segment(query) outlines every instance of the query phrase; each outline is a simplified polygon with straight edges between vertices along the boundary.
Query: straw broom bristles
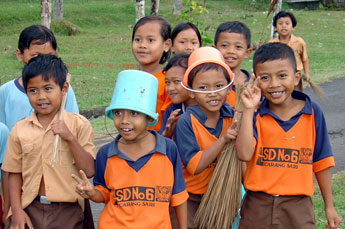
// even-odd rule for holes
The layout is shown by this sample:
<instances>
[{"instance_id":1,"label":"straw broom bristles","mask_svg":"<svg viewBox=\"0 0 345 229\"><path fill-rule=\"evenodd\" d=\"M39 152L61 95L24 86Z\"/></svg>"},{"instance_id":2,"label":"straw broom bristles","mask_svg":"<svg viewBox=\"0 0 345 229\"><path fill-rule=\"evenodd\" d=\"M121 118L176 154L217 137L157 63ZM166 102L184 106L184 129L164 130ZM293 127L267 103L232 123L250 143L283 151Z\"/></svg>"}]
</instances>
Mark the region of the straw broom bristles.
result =
<instances>
[{"instance_id":1,"label":"straw broom bristles","mask_svg":"<svg viewBox=\"0 0 345 229\"><path fill-rule=\"evenodd\" d=\"M315 83L310 80L308 81L307 81L316 95L317 95L322 99L326 98L325 97L325 95L323 91L318 85L318 84Z\"/></svg>"},{"instance_id":2,"label":"straw broom bristles","mask_svg":"<svg viewBox=\"0 0 345 229\"><path fill-rule=\"evenodd\" d=\"M235 141L233 140L225 146L219 157L218 161L211 179L208 185L208 187L202 199L194 219L195 223L200 228L230 228L237 214L237 212L240 206L241 194L241 177L242 179L241 163L238 159L234 146ZM236 84L236 101L235 110L243 110L243 105L240 96L245 87L244 84ZM234 120L238 121L236 129L239 128L242 116L242 113L235 112Z\"/></svg>"}]
</instances>

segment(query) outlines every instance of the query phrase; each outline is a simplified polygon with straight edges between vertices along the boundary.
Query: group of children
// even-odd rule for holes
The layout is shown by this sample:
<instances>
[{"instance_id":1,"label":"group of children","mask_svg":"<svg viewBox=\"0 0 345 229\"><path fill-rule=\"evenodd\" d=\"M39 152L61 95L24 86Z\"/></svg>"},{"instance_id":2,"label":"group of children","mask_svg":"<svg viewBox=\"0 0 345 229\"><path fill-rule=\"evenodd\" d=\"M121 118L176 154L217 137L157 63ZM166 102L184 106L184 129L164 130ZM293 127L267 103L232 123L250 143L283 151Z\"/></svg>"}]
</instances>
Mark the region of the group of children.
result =
<instances>
[{"instance_id":1,"label":"group of children","mask_svg":"<svg viewBox=\"0 0 345 229\"><path fill-rule=\"evenodd\" d=\"M193 219L213 173L219 154L227 143L235 140L238 157L245 167L243 182L246 192L241 209L239 222L234 222L231 228L316 228L311 197L314 187L313 172L315 174L323 196L328 228L338 228L340 219L333 206L330 178L330 167L335 166L325 122L321 109L302 92L295 90L300 83L302 64L306 80L310 79L305 43L291 34L297 22L291 13L281 12L274 17L274 24L279 35L276 42L263 45L253 54L253 76L241 68L241 62L251 54L250 41L250 31L243 23L234 21L222 23L217 29L213 47L203 47L199 30L191 23L180 23L171 33L171 27L162 17L148 16L139 20L133 28L132 39L132 52L139 65L139 70L125 70L118 74L111 102L104 112L113 122L119 133L114 140L95 151L93 131L88 121L79 114L72 89L66 80L67 69L61 59L55 57L56 42L52 33L42 26L31 26L23 31L19 40L17 58L24 63L22 76L1 86L0 91L0 136L3 141L8 136L6 152L2 166L2 185L4 201L4 220L7 228L48 228L52 227L85 228L86 199L106 204L99 217L98 228L198 228ZM236 92L234 82L248 82L245 91L240 95L244 105L243 111L234 110ZM51 160L55 135L62 138L58 148L58 162L52 166ZM243 119L238 131L234 112L242 112ZM65 109L60 109L64 96L66 100ZM87 179L94 176L93 185Z\"/></svg>"}]
</instances>

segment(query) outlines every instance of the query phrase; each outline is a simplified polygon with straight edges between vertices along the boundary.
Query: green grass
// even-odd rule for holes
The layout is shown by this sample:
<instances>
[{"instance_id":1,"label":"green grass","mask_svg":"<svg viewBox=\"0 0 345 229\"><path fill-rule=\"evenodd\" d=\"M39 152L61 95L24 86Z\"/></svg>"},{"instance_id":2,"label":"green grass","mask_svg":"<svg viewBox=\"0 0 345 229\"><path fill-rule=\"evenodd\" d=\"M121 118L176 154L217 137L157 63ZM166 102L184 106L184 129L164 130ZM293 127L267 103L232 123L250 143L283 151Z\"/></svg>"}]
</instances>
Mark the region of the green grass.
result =
<instances>
[{"instance_id":1,"label":"green grass","mask_svg":"<svg viewBox=\"0 0 345 229\"><path fill-rule=\"evenodd\" d=\"M64 19L78 28L81 32L73 36L67 36L57 32L56 36L58 43L58 54L67 65L72 76L71 83L75 91L80 109L87 110L102 106L107 106L110 100L116 76L121 70L129 68L136 68L136 63L131 52L131 28L135 23L135 0L130 0L64 0ZM312 80L319 82L345 76L345 55L343 51L345 44L344 34L345 36L343 11L332 11L321 9L316 11L294 11L298 24L295 31L295 35L303 37L307 44ZM22 29L30 25L40 23L40 3L33 0L2 0L0 4L0 79L2 84L20 75L22 66L15 58L15 51L19 35ZM218 1L207 0L206 4L209 14L200 16L197 20L202 22L202 29L209 27L206 33L212 39L217 26L222 22L229 20L238 20L244 22L252 30L252 42L258 42L265 19L265 15L269 0L257 0L255 5L251 0L226 0ZM167 19L173 27L180 22L172 13L173 0L161 0L159 15ZM244 61L242 67L251 70L251 56ZM150 5L148 0L146 4L146 14L148 14ZM269 28L265 32L264 40L268 40Z\"/></svg>"}]
</instances>

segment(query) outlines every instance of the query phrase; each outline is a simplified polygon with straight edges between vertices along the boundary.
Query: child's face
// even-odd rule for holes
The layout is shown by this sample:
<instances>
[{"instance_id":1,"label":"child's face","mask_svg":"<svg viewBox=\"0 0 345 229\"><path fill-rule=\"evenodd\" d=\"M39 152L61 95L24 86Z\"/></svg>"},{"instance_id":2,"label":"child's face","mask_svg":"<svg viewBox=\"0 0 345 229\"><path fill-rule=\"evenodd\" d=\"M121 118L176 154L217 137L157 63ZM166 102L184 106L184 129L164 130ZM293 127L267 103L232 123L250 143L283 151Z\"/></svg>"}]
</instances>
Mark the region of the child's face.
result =
<instances>
[{"instance_id":1,"label":"child's face","mask_svg":"<svg viewBox=\"0 0 345 229\"><path fill-rule=\"evenodd\" d=\"M216 47L222 54L225 60L226 64L230 67L232 71L237 71L235 70L240 69L240 67L242 60L247 58L250 54L252 50L247 48L247 42L245 36L241 34L237 33L221 32L219 35L218 41Z\"/></svg>"},{"instance_id":2,"label":"child's face","mask_svg":"<svg viewBox=\"0 0 345 229\"><path fill-rule=\"evenodd\" d=\"M191 28L189 28L178 33L174 40L173 45L171 51L174 53L190 53L192 52L196 49L200 47L200 43L197 35L193 29Z\"/></svg>"},{"instance_id":3,"label":"child's face","mask_svg":"<svg viewBox=\"0 0 345 229\"><path fill-rule=\"evenodd\" d=\"M176 66L174 66L169 69L166 73L165 78L165 88L168 95L171 100L173 104L179 104L184 102L190 99L188 91L181 86L181 82L183 81L185 70L184 68Z\"/></svg>"},{"instance_id":4,"label":"child's face","mask_svg":"<svg viewBox=\"0 0 345 229\"><path fill-rule=\"evenodd\" d=\"M195 76L192 83L192 89L204 91L212 91L220 89L226 86L228 83L222 71L218 71L214 69L210 69L212 70L202 71L198 72ZM219 112L220 108L224 104L229 93L229 86L227 88L218 92L205 93L191 92L190 93L191 98L195 99L200 108L207 116L211 115L215 112Z\"/></svg>"},{"instance_id":5,"label":"child's face","mask_svg":"<svg viewBox=\"0 0 345 229\"><path fill-rule=\"evenodd\" d=\"M139 139L141 139L146 133L146 127L148 123L152 121L149 117L142 113L136 111L121 109L117 110L113 110L113 121L116 128L119 132L125 143L132 143Z\"/></svg>"},{"instance_id":6,"label":"child's face","mask_svg":"<svg viewBox=\"0 0 345 229\"><path fill-rule=\"evenodd\" d=\"M169 52L171 40L169 39L165 41L163 39L160 32L161 28L161 24L157 21L151 21L153 22L146 23L140 26L135 32L134 38L132 44L132 51L135 58L139 63L140 65L144 65L159 64L160 59L164 52Z\"/></svg>"},{"instance_id":7,"label":"child's face","mask_svg":"<svg viewBox=\"0 0 345 229\"><path fill-rule=\"evenodd\" d=\"M32 41L29 47L29 48L24 49L23 53L21 53L19 49L17 49L16 54L17 59L25 65L29 62L30 59L40 54L46 54L55 55L56 53L56 52L52 46L53 45L49 42L39 45L40 44L35 44L35 41Z\"/></svg>"},{"instance_id":8,"label":"child's face","mask_svg":"<svg viewBox=\"0 0 345 229\"><path fill-rule=\"evenodd\" d=\"M269 101L270 106L279 106L288 105L292 98L291 94L298 83L300 78L300 72L295 72L291 63L288 59L276 59L278 60L269 61L262 63L258 63L255 67L255 71L256 75L259 79L258 86L260 87L262 95Z\"/></svg>"},{"instance_id":9,"label":"child's face","mask_svg":"<svg viewBox=\"0 0 345 229\"><path fill-rule=\"evenodd\" d=\"M51 118L51 121L58 111L59 111L63 96L65 95L68 89L68 83L65 83L62 89L60 87L54 80L53 78L49 78L46 82L42 77L41 74L30 79L27 83L27 87L26 91L29 101L31 105L38 114L38 118Z\"/></svg>"},{"instance_id":10,"label":"child's face","mask_svg":"<svg viewBox=\"0 0 345 229\"><path fill-rule=\"evenodd\" d=\"M276 29L279 35L282 36L290 36L294 29L293 25L290 17L283 17L278 19L276 25Z\"/></svg>"}]
</instances>

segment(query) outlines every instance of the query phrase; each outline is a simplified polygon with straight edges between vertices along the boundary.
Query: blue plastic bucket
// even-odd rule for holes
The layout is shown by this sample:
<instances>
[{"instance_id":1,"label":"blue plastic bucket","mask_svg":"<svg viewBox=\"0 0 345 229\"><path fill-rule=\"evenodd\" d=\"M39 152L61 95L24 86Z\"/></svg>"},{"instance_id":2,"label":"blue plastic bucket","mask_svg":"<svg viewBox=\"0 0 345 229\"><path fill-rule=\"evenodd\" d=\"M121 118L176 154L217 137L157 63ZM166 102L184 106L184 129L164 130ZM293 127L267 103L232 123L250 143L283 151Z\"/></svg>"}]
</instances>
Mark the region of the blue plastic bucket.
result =
<instances>
[{"instance_id":1,"label":"blue plastic bucket","mask_svg":"<svg viewBox=\"0 0 345 229\"><path fill-rule=\"evenodd\" d=\"M118 74L110 105L106 108L105 113L110 119L113 119L113 114L112 110L117 109L124 109L136 111L145 114L154 119L154 121L146 125L150 126L154 126L158 118L158 114L156 112L157 94L158 86L158 82L156 78L151 74L142 71L136 70L124 70Z\"/></svg>"}]
</instances>

